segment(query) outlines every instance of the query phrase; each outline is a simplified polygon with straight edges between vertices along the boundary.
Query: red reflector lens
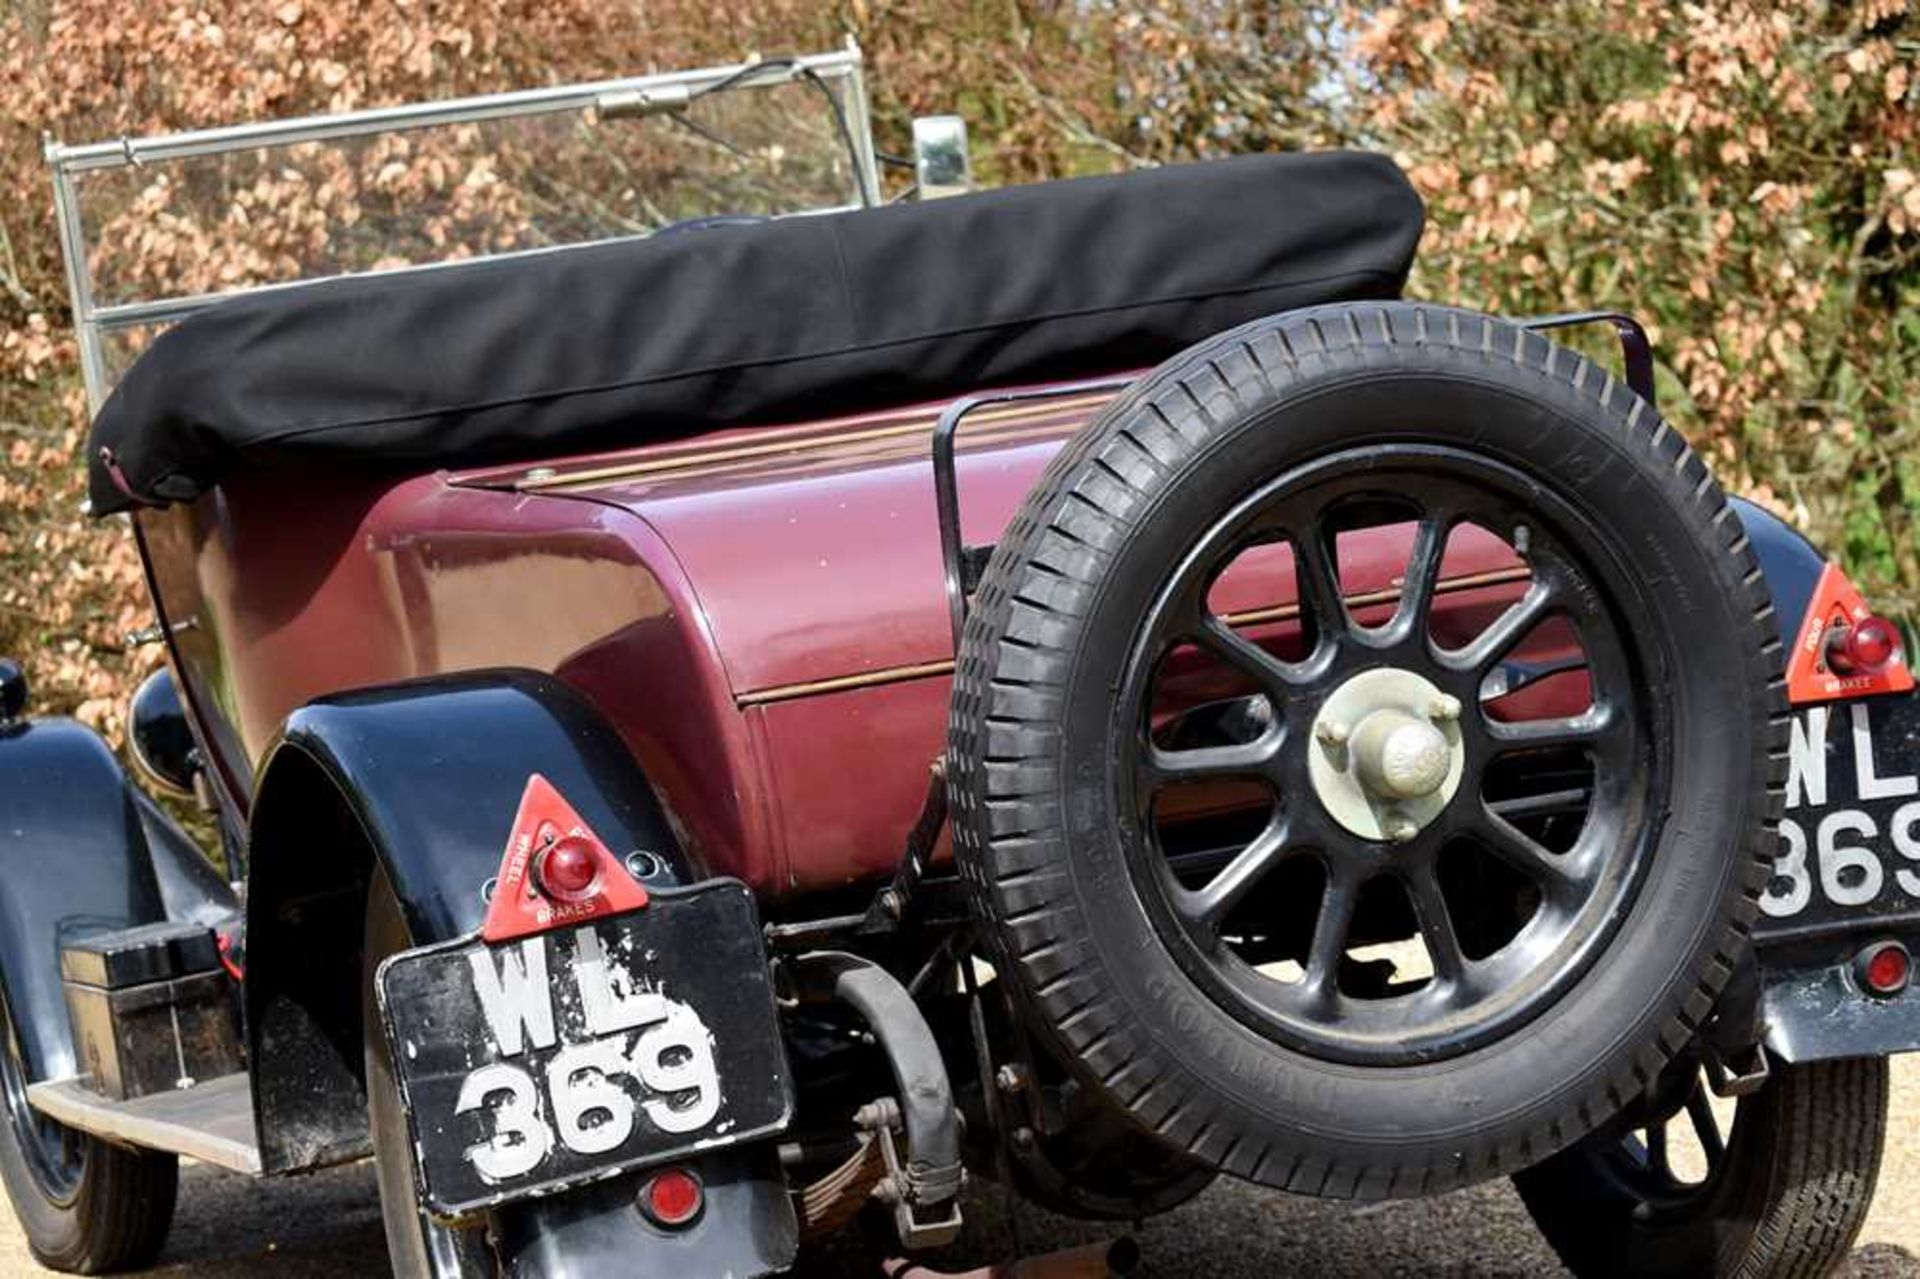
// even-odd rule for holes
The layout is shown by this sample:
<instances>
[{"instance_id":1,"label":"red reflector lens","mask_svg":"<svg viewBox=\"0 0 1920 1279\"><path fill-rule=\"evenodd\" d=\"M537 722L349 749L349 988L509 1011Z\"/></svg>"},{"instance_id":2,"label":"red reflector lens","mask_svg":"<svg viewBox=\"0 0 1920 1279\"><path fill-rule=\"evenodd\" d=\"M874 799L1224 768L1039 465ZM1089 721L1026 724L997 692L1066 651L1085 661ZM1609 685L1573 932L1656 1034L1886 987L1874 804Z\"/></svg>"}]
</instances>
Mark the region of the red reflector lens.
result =
<instances>
[{"instance_id":1,"label":"red reflector lens","mask_svg":"<svg viewBox=\"0 0 1920 1279\"><path fill-rule=\"evenodd\" d=\"M690 1222L702 1211L704 1200L703 1184L695 1174L680 1168L668 1168L654 1175L641 1190L640 1203L647 1216L657 1224L677 1228Z\"/></svg>"},{"instance_id":2,"label":"red reflector lens","mask_svg":"<svg viewBox=\"0 0 1920 1279\"><path fill-rule=\"evenodd\" d=\"M1898 652L1898 634L1892 623L1883 618L1871 617L1854 626L1849 644L1850 654L1858 667L1865 670L1877 670L1886 666Z\"/></svg>"},{"instance_id":3,"label":"red reflector lens","mask_svg":"<svg viewBox=\"0 0 1920 1279\"><path fill-rule=\"evenodd\" d=\"M537 871L539 886L549 896L564 902L577 902L592 896L598 885L600 865L592 850L585 842L571 838L562 838L541 856Z\"/></svg>"},{"instance_id":4,"label":"red reflector lens","mask_svg":"<svg viewBox=\"0 0 1920 1279\"><path fill-rule=\"evenodd\" d=\"M1897 656L1899 649L1899 633L1890 621L1876 616L1867 618L1847 628L1835 636L1829 647L1829 665L1841 674L1872 674L1883 670Z\"/></svg>"},{"instance_id":5,"label":"red reflector lens","mask_svg":"<svg viewBox=\"0 0 1920 1279\"><path fill-rule=\"evenodd\" d=\"M1862 986L1870 993L1883 996L1896 995L1906 988L1911 978L1911 957L1905 947L1896 942L1887 942L1872 946L1861 952L1857 962L1857 968Z\"/></svg>"}]
</instances>

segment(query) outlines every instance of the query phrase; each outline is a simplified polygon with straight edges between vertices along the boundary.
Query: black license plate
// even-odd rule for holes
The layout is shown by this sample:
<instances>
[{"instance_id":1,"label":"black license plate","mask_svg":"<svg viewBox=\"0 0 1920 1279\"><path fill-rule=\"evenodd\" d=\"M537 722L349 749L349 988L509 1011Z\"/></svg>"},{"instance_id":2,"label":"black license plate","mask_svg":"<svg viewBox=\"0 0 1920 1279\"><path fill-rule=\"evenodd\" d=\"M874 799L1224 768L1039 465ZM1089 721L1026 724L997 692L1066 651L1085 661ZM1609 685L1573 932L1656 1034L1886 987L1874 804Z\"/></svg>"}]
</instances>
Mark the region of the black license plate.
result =
<instances>
[{"instance_id":1,"label":"black license plate","mask_svg":"<svg viewBox=\"0 0 1920 1279\"><path fill-rule=\"evenodd\" d=\"M644 909L497 945L470 938L405 952L384 962L376 975L381 1013L413 1135L420 1189L429 1213L450 1218L700 1151L761 1139L785 1129L792 1113L792 1091L761 937L750 893L736 881L720 880L682 890L657 890Z\"/></svg>"},{"instance_id":2,"label":"black license plate","mask_svg":"<svg viewBox=\"0 0 1920 1279\"><path fill-rule=\"evenodd\" d=\"M1920 912L1920 694L1906 694L1856 702L1820 705L1795 711L1781 851L1762 899L1757 935L1801 932L1826 925L1854 928Z\"/></svg>"}]
</instances>

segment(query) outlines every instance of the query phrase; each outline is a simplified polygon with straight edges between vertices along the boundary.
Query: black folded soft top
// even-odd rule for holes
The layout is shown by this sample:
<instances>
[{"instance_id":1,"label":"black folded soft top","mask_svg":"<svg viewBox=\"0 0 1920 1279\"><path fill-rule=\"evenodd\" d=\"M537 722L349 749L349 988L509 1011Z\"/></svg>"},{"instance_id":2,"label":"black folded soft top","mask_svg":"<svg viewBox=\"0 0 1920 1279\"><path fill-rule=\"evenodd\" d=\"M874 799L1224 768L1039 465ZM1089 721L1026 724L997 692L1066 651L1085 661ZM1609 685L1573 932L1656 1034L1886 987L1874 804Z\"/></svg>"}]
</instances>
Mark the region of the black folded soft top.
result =
<instances>
[{"instance_id":1,"label":"black folded soft top","mask_svg":"<svg viewBox=\"0 0 1920 1279\"><path fill-rule=\"evenodd\" d=\"M811 418L949 396L989 386L1065 378L1155 363L1203 337L1265 314L1331 300L1396 296L1423 226L1419 199L1390 160L1359 153L1251 157L999 190L943 200L615 242L425 271L355 277L238 298L192 316L161 336L121 381L93 423L91 493L96 513L188 499L247 470L309 464L426 468L539 458L615 448L731 425Z\"/></svg>"}]
</instances>

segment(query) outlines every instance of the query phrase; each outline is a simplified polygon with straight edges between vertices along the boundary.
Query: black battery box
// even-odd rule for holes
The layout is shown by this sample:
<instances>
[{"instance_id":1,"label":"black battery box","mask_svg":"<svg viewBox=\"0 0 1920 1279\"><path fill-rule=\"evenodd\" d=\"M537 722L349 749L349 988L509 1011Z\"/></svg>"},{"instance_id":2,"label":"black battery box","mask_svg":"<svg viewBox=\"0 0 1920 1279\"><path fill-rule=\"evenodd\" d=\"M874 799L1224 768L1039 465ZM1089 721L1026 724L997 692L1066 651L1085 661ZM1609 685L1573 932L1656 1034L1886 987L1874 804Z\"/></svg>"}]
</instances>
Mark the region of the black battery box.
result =
<instances>
[{"instance_id":1,"label":"black battery box","mask_svg":"<svg viewBox=\"0 0 1920 1279\"><path fill-rule=\"evenodd\" d=\"M80 1066L93 1090L119 1101L183 1087L242 1070L243 1063L232 984L220 963L215 935L203 925L164 922L85 937L62 946L61 970Z\"/></svg>"}]
</instances>

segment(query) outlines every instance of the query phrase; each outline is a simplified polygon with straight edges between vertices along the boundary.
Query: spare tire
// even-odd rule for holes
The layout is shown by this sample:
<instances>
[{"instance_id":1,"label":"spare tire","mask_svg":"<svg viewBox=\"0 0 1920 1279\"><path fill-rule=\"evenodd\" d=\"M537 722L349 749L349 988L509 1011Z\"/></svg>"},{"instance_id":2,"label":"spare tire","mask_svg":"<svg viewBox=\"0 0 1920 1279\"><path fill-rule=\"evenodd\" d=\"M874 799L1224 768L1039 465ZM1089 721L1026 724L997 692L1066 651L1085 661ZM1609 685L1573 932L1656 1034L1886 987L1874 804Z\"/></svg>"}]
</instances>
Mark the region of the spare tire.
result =
<instances>
[{"instance_id":1,"label":"spare tire","mask_svg":"<svg viewBox=\"0 0 1920 1279\"><path fill-rule=\"evenodd\" d=\"M1425 305L1364 303L1303 310L1250 324L1186 352L1130 388L1063 449L1009 526L977 589L957 660L948 767L956 854L994 968L1024 1021L1074 1075L1168 1144L1239 1176L1296 1192L1373 1198L1436 1192L1516 1170L1568 1146L1624 1108L1694 1037L1743 951L1775 837L1787 735L1781 649L1765 582L1740 524L1707 469L1645 401L1573 351L1490 317ZM1222 612L1222 574L1251 549L1290 564L1298 594L1269 608ZM1195 655L1218 669L1182 687L1220 691L1224 671L1241 712L1201 717L1225 735L1196 745L1169 689ZM1198 848L1167 795L1234 787L1250 820L1216 822ZM1457 572L1503 554L1498 571Z\"/></svg>"}]
</instances>

